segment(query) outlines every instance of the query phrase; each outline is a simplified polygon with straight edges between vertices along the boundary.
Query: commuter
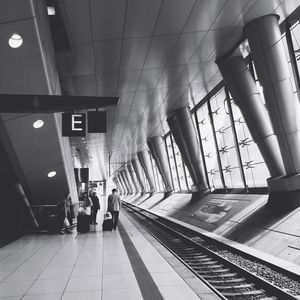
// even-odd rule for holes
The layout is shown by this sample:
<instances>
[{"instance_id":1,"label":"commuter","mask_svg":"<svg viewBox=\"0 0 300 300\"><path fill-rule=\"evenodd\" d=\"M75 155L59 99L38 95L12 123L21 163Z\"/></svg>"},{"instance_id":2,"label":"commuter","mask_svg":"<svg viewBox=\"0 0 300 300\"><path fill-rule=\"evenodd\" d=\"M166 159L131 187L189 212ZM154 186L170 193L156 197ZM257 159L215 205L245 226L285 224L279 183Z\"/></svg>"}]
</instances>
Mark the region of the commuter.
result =
<instances>
[{"instance_id":1,"label":"commuter","mask_svg":"<svg viewBox=\"0 0 300 300\"><path fill-rule=\"evenodd\" d=\"M91 196L91 200L93 205L92 206L92 211L91 224L97 225L98 223L96 222L97 218L97 215L98 211L100 208L99 197L98 199L97 195L95 191L93 191Z\"/></svg>"},{"instance_id":2,"label":"commuter","mask_svg":"<svg viewBox=\"0 0 300 300\"><path fill-rule=\"evenodd\" d=\"M66 206L67 218L69 222L70 225L74 224L73 223L74 214L72 200L69 192L65 192L64 195L64 201Z\"/></svg>"},{"instance_id":3,"label":"commuter","mask_svg":"<svg viewBox=\"0 0 300 300\"><path fill-rule=\"evenodd\" d=\"M91 215L91 208L93 204L90 197L89 197L87 192L85 192L82 194L81 203L82 201L81 206L82 210L85 215Z\"/></svg>"},{"instance_id":4,"label":"commuter","mask_svg":"<svg viewBox=\"0 0 300 300\"><path fill-rule=\"evenodd\" d=\"M112 189L112 193L108 196L107 203L107 212L113 213L112 212L112 203L113 195L116 190L117 189Z\"/></svg>"},{"instance_id":5,"label":"commuter","mask_svg":"<svg viewBox=\"0 0 300 300\"><path fill-rule=\"evenodd\" d=\"M111 209L112 208L113 226L113 227L115 231L118 223L119 217L119 212L121 208L121 202L120 195L119 195L117 190L115 188L112 197Z\"/></svg>"}]
</instances>

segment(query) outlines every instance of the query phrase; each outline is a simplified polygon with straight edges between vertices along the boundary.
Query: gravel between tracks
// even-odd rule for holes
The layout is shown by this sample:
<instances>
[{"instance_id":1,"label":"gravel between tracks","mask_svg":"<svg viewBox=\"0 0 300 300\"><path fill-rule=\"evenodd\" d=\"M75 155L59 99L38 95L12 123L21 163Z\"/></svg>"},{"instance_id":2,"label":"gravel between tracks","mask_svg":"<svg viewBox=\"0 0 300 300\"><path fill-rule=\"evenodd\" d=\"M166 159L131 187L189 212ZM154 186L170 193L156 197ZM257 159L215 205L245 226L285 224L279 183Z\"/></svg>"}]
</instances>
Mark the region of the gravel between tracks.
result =
<instances>
[{"instance_id":1,"label":"gravel between tracks","mask_svg":"<svg viewBox=\"0 0 300 300\"><path fill-rule=\"evenodd\" d=\"M285 275L273 270L269 267L257 261L253 261L236 254L230 252L208 243L199 237L193 237L192 240L198 243L234 263L240 266L254 274L265 279L267 281L277 286L295 296L300 296L300 282L290 278Z\"/></svg>"}]
</instances>

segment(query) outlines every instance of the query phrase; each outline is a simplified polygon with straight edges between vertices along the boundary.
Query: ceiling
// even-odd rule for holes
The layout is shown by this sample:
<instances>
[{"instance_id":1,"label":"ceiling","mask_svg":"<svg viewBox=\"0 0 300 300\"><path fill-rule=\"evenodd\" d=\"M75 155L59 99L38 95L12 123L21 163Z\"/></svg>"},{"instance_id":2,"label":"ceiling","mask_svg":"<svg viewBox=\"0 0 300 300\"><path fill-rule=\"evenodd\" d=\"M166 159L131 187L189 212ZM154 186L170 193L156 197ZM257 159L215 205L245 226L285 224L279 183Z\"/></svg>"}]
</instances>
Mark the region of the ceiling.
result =
<instances>
[{"instance_id":1,"label":"ceiling","mask_svg":"<svg viewBox=\"0 0 300 300\"><path fill-rule=\"evenodd\" d=\"M71 44L71 50L55 53L55 62L50 54L45 60L37 59L34 51L16 57L9 53L2 55L0 60L5 69L16 68L15 79L0 80L0 89L2 93L37 93L44 92L59 93L55 69L47 67L46 78L38 74L45 69L45 63L57 68L62 92L69 95L102 96L120 96L120 101L116 108L107 109L107 134L88 134L86 138L70 138L74 167L89 167L91 180L100 180L106 178L125 162L133 158L137 151L145 149L147 137L165 134L169 130L166 121L167 115L172 109L186 105L194 106L222 79L215 62L216 58L230 51L243 38L243 26L251 20L266 14L277 13L282 21L300 4L300 0L264 0L124 0L53 0L57 13L61 17ZM11 0L13 4L10 9L4 7L7 1L2 0L0 4L0 30L6 26L13 26L13 18L19 18L19 26L25 30L31 10L29 5L22 5L23 1ZM42 0L25 0L36 7ZM49 43L49 37L40 37L45 40L46 47L53 47ZM30 80L23 81L27 76L32 76ZM5 72L0 70L0 76L5 76ZM36 38L34 33L27 38Z\"/></svg>"}]
</instances>

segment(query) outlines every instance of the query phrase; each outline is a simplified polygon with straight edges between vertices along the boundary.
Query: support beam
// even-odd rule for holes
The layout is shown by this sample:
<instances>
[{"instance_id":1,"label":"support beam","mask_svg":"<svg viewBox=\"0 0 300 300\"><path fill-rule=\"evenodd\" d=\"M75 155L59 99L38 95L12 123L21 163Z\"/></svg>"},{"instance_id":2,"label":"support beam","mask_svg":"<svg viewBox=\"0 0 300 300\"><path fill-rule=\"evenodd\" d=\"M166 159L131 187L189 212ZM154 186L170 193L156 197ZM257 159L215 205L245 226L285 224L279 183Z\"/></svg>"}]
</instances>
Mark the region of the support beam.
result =
<instances>
[{"instance_id":1,"label":"support beam","mask_svg":"<svg viewBox=\"0 0 300 300\"><path fill-rule=\"evenodd\" d=\"M172 194L172 192L174 189L172 184L172 180L168 164L168 159L166 150L163 138L161 136L157 136L151 138L147 141L149 149L154 159L163 181L165 190L165 197L167 197Z\"/></svg>"},{"instance_id":2,"label":"support beam","mask_svg":"<svg viewBox=\"0 0 300 300\"><path fill-rule=\"evenodd\" d=\"M277 137L286 173L286 177L269 180L270 196L268 206L274 209L288 209L300 206L300 130L299 120L300 116L298 103L295 101L289 72L288 61L286 57L283 43L278 23L278 16L274 15L267 15L253 20L245 26L244 30L248 39L251 50L251 54L254 62L258 78L263 88L265 98L274 132Z\"/></svg>"},{"instance_id":3,"label":"support beam","mask_svg":"<svg viewBox=\"0 0 300 300\"><path fill-rule=\"evenodd\" d=\"M123 171L126 179L128 183L131 193L132 194L136 193L135 192L135 189L129 174L128 170L126 166L126 165L125 163Z\"/></svg>"},{"instance_id":4,"label":"support beam","mask_svg":"<svg viewBox=\"0 0 300 300\"><path fill-rule=\"evenodd\" d=\"M123 191L123 195L127 195L128 193L128 191L125 184L124 184L121 174L119 173L117 177L118 181L119 182L121 187Z\"/></svg>"},{"instance_id":5,"label":"support beam","mask_svg":"<svg viewBox=\"0 0 300 300\"><path fill-rule=\"evenodd\" d=\"M149 151L145 150L137 153L138 157L142 167L143 168L147 179L149 183L150 188L150 192L151 194L155 192L154 178L153 175L151 163L149 155Z\"/></svg>"},{"instance_id":6,"label":"support beam","mask_svg":"<svg viewBox=\"0 0 300 300\"><path fill-rule=\"evenodd\" d=\"M205 178L204 171L203 163L201 158L199 141L198 140L196 131L189 108L185 107L174 110L174 114L167 119L171 132L177 144L182 156L183 160L187 167L190 173L193 182L192 191L197 197L201 197L209 191L209 189Z\"/></svg>"},{"instance_id":7,"label":"support beam","mask_svg":"<svg viewBox=\"0 0 300 300\"><path fill-rule=\"evenodd\" d=\"M146 191L143 179L143 175L142 173L143 171L138 158L137 155L131 162L137 178L139 184L141 188L141 192L142 194L146 192Z\"/></svg>"},{"instance_id":8,"label":"support beam","mask_svg":"<svg viewBox=\"0 0 300 300\"><path fill-rule=\"evenodd\" d=\"M273 131L270 119L262 101L259 91L251 74L242 56L235 56L218 59L216 62L220 70L226 84L235 102L240 109L251 134L254 141L257 145L263 157L272 178L274 178L285 175L285 171L277 139Z\"/></svg>"},{"instance_id":9,"label":"support beam","mask_svg":"<svg viewBox=\"0 0 300 300\"><path fill-rule=\"evenodd\" d=\"M132 182L134 186L136 193L140 192L140 189L136 175L132 166L131 162L128 162L126 166Z\"/></svg>"},{"instance_id":10,"label":"support beam","mask_svg":"<svg viewBox=\"0 0 300 300\"><path fill-rule=\"evenodd\" d=\"M124 186L126 190L126 194L128 195L132 193L132 192L129 185L128 184L127 179L126 181L125 175L123 171L120 171L120 176L122 180Z\"/></svg>"},{"instance_id":11,"label":"support beam","mask_svg":"<svg viewBox=\"0 0 300 300\"><path fill-rule=\"evenodd\" d=\"M124 193L122 188L117 178L118 177L113 177L112 179L117 188L120 192L120 195L123 195Z\"/></svg>"}]
</instances>

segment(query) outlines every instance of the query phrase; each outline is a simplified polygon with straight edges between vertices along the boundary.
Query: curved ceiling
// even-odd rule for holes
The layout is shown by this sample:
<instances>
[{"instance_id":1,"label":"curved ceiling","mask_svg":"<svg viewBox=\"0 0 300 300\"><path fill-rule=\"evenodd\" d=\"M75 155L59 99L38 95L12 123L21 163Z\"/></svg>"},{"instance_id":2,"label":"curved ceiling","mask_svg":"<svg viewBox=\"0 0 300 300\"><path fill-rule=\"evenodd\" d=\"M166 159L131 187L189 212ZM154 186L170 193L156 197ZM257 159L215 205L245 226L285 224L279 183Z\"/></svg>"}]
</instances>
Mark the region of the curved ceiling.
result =
<instances>
[{"instance_id":1,"label":"curved ceiling","mask_svg":"<svg viewBox=\"0 0 300 300\"><path fill-rule=\"evenodd\" d=\"M85 138L70 138L74 163L76 167L90 167L91 180L100 180L107 177L135 155L137 151L145 149L147 137L164 134L169 130L166 121L168 112L177 107L187 105L193 106L203 98L222 79L215 62L216 58L228 52L241 40L245 23L264 14L277 13L282 21L300 5L300 0L183 0L53 0L57 13L61 18L70 41L71 49L55 53L56 63L62 92L69 95L102 96L120 96L119 106L107 110L107 134L90 134ZM35 61L35 57L20 57L22 68L19 80L26 75L27 68L38 69L42 67L41 60ZM14 92L13 82L6 83L2 81L0 85L2 90ZM31 86L22 87L29 93L35 93L38 89L37 84L33 81ZM31 13L30 8L22 9L25 29L27 14ZM1 61L9 69L9 61L2 56ZM18 14L19 10L4 12L11 15ZM13 68L18 68L18 61L14 59ZM20 2L13 0L15 7L20 7ZM0 20L5 23L5 13ZM37 4L39 0L27 1ZM38 80L39 76L35 75L34 80Z\"/></svg>"}]
</instances>

